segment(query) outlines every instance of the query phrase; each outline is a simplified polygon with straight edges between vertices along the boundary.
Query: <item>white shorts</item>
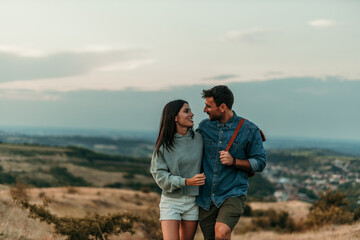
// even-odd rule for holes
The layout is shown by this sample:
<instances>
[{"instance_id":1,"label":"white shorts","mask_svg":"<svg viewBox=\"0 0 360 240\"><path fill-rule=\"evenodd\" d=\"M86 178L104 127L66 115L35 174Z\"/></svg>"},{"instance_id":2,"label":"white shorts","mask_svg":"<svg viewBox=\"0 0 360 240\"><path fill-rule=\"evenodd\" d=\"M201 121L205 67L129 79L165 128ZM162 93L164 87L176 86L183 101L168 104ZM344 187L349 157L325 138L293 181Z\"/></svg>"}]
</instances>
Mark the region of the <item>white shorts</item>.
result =
<instances>
[{"instance_id":1,"label":"white shorts","mask_svg":"<svg viewBox=\"0 0 360 240\"><path fill-rule=\"evenodd\" d=\"M192 196L184 196L177 198L168 197L163 195L161 195L161 200L159 205L160 209L160 220L177 220L196 221L198 220L199 212L199 208L197 204L196 203L196 197Z\"/></svg>"}]
</instances>

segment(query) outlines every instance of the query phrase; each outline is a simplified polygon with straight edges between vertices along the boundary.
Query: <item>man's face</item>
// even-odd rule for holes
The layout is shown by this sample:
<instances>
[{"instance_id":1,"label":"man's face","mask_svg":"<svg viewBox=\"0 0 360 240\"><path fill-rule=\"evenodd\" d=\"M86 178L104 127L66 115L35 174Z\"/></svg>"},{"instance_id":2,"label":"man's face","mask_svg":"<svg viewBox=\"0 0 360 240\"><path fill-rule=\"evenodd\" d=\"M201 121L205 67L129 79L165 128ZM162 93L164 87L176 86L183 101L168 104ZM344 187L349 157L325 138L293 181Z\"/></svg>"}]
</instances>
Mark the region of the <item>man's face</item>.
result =
<instances>
[{"instance_id":1,"label":"man's face","mask_svg":"<svg viewBox=\"0 0 360 240\"><path fill-rule=\"evenodd\" d=\"M220 107L222 106L217 107L215 102L214 101L213 97L207 97L209 98L205 98L205 103L204 112L206 112L209 116L210 121L214 121L219 120L222 118L223 113Z\"/></svg>"}]
</instances>

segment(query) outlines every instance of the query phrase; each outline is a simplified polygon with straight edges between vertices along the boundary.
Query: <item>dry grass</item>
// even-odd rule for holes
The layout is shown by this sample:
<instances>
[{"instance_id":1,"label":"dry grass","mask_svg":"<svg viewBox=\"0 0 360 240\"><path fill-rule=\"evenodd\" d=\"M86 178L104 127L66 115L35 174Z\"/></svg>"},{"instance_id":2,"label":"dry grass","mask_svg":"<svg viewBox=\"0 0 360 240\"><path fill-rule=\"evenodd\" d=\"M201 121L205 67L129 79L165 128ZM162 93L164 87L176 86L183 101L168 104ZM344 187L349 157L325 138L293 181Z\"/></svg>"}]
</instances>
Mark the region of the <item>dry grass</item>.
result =
<instances>
[{"instance_id":1,"label":"dry grass","mask_svg":"<svg viewBox=\"0 0 360 240\"><path fill-rule=\"evenodd\" d=\"M65 164L60 165L66 167L69 172L75 176L80 177L81 177L86 181L90 183L94 186L96 187L100 187L117 182L126 183L131 181L134 182L144 183L145 184L153 181L152 178L141 175L136 174L133 179L129 180L123 177L127 173L119 172L111 172L99 170L92 168L80 166L69 163Z\"/></svg>"},{"instance_id":2,"label":"dry grass","mask_svg":"<svg viewBox=\"0 0 360 240\"><path fill-rule=\"evenodd\" d=\"M280 202L282 203L276 202L252 202L248 204L251 206L252 210L266 210L272 208L277 211L285 211L289 213L290 217L292 217L293 218L295 222L297 222L305 220L311 206L311 204L309 203L298 201L290 201L286 202Z\"/></svg>"},{"instance_id":3,"label":"dry grass","mask_svg":"<svg viewBox=\"0 0 360 240\"><path fill-rule=\"evenodd\" d=\"M310 231L302 233L282 234L277 233L273 232L264 232L266 231L259 232L255 232L247 233L243 235L233 235L231 240L290 240L288 239L295 240L355 240L360 239L360 223L350 225L334 226L327 226L322 228L318 231Z\"/></svg>"},{"instance_id":4,"label":"dry grass","mask_svg":"<svg viewBox=\"0 0 360 240\"><path fill-rule=\"evenodd\" d=\"M0 150L9 150L7 149L14 150L19 150L32 152L34 151L45 152L49 151L62 153L64 152L71 151L66 148L59 147L43 146L30 145L18 144L12 144L2 143L0 146Z\"/></svg>"},{"instance_id":5,"label":"dry grass","mask_svg":"<svg viewBox=\"0 0 360 240\"><path fill-rule=\"evenodd\" d=\"M144 193L137 191L114 189L76 187L75 187L65 188L45 188L39 189L35 188L29 189L28 194L32 203L41 203L40 195L49 197L54 200L50 205L51 212L59 216L63 216L82 217L95 214L105 215L109 213L116 213L124 211L132 212L140 215L147 211L150 207L152 209L157 208L159 200L159 195L154 193ZM64 237L56 236L51 232L52 230L50 226L28 218L26 212L13 204L10 199L8 187L0 186L0 240L36 240L49 240L47 239L61 240L65 239ZM135 228L136 233L133 235L126 233L119 236L113 236L111 240L139 240L144 239L143 233L139 229Z\"/></svg>"},{"instance_id":6,"label":"dry grass","mask_svg":"<svg viewBox=\"0 0 360 240\"><path fill-rule=\"evenodd\" d=\"M74 217L80 217L97 213L102 215L110 213L115 213L123 211L129 211L139 214L144 214L150 209L156 209L157 212L160 195L153 193L145 193L137 191L118 189L90 188L82 187L65 187L61 188L56 188L30 189L28 194L32 203L41 203L40 197L44 195L53 199L53 203L50 204L50 211L60 216L70 215ZM13 204L10 199L8 186L0 185L0 240L64 240L64 237L54 235L50 226L27 217L27 213ZM335 226L328 226L317 231L311 231L302 233L284 234L273 232L264 231L258 232L249 232L245 234L238 234L235 230L232 237L233 240L276 240L305 240L352 239L360 239L360 223L351 225ZM305 217L308 211L309 204L297 201L273 203L261 203L255 202L250 204L253 210L260 209L265 210L270 208L288 211L293 218L299 221ZM141 231L136 226L134 235L127 233L111 237L111 240L142 240L146 239ZM237 229L251 225L251 218L242 217L236 227ZM199 229L194 240L202 240L203 238Z\"/></svg>"}]
</instances>

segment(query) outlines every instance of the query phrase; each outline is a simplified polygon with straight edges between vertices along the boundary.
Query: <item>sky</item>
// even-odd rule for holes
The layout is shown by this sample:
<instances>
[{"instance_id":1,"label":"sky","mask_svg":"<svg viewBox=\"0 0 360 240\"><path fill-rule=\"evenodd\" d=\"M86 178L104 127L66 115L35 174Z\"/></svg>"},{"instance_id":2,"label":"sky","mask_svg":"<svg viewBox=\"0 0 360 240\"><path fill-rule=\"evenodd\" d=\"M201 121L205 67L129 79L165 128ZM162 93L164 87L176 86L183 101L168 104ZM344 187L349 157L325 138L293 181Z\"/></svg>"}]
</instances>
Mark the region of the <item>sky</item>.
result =
<instances>
[{"instance_id":1,"label":"sky","mask_svg":"<svg viewBox=\"0 0 360 240\"><path fill-rule=\"evenodd\" d=\"M0 7L0 126L28 126L106 128L125 130L157 130L162 108L170 99L187 97L194 108L197 123L207 116L202 113L203 101L200 96L201 90L219 84L228 84L239 96L234 100L237 112L249 117L272 135L359 139L360 133L358 108L360 100L356 93L360 80L360 1L355 0L333 1L256 0L232 1L199 0L195 1L181 0L82 1L78 0L66 1L55 0L51 1L10 1L2 0ZM346 130L333 131L333 126L345 120ZM236 106L236 99L242 100ZM330 103L338 108L328 107ZM296 97L296 102L288 100ZM275 105L276 111L270 111Z\"/></svg>"}]
</instances>

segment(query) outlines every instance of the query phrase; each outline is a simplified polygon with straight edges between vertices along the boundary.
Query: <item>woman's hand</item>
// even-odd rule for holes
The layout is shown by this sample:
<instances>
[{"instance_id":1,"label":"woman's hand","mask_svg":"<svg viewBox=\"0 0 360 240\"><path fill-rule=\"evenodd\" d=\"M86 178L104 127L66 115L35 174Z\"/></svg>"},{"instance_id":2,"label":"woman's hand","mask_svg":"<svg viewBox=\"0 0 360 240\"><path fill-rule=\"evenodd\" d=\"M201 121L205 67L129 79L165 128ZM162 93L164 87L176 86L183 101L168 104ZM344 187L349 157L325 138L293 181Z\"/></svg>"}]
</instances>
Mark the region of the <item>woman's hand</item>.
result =
<instances>
[{"instance_id":1,"label":"woman's hand","mask_svg":"<svg viewBox=\"0 0 360 240\"><path fill-rule=\"evenodd\" d=\"M189 178L185 180L185 184L188 186L199 186L204 185L205 181L206 178L204 173L200 173L195 175L191 178Z\"/></svg>"}]
</instances>

